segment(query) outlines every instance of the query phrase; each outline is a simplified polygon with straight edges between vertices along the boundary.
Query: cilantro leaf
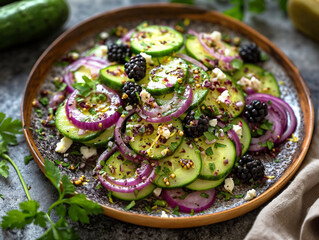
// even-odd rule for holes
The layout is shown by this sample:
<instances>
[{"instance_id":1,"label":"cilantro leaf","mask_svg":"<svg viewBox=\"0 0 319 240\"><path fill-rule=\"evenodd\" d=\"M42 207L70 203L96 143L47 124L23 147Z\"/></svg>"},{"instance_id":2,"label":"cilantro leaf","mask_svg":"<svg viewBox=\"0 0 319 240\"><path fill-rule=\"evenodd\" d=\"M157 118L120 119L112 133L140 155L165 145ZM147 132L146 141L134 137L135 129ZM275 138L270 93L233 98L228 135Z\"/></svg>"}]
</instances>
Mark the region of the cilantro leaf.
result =
<instances>
[{"instance_id":1,"label":"cilantro leaf","mask_svg":"<svg viewBox=\"0 0 319 240\"><path fill-rule=\"evenodd\" d=\"M74 194L75 190L75 186L72 184L70 179L67 175L63 175L61 181L62 181L63 189L63 194Z\"/></svg>"},{"instance_id":2,"label":"cilantro leaf","mask_svg":"<svg viewBox=\"0 0 319 240\"><path fill-rule=\"evenodd\" d=\"M200 117L202 113L201 112L199 108L198 107L197 111L196 111L194 116L195 120L198 120Z\"/></svg>"},{"instance_id":3,"label":"cilantro leaf","mask_svg":"<svg viewBox=\"0 0 319 240\"><path fill-rule=\"evenodd\" d=\"M244 17L244 9L245 11L244 4L244 0L231 0L231 3L236 5L233 6L233 7L223 12L226 15L230 16L234 18L242 21Z\"/></svg>"},{"instance_id":4,"label":"cilantro leaf","mask_svg":"<svg viewBox=\"0 0 319 240\"><path fill-rule=\"evenodd\" d=\"M266 4L265 0L250 0L248 3L248 8L250 12L256 13L260 13L264 12L266 8Z\"/></svg>"},{"instance_id":5,"label":"cilantro leaf","mask_svg":"<svg viewBox=\"0 0 319 240\"><path fill-rule=\"evenodd\" d=\"M61 175L59 170L55 165L53 162L48 159L45 159L44 161L45 165L44 167L45 173L47 177L52 183L59 192L60 192L60 177Z\"/></svg>"},{"instance_id":6,"label":"cilantro leaf","mask_svg":"<svg viewBox=\"0 0 319 240\"><path fill-rule=\"evenodd\" d=\"M0 160L0 175L4 177L5 178L7 178L9 174L9 170L8 172L9 166L5 165L7 164L7 161L6 160L2 160L1 162Z\"/></svg>"},{"instance_id":7,"label":"cilantro leaf","mask_svg":"<svg viewBox=\"0 0 319 240\"><path fill-rule=\"evenodd\" d=\"M33 156L31 155L27 155L29 156L25 156L24 159L24 163L25 165L29 164L30 161L33 160Z\"/></svg>"},{"instance_id":8,"label":"cilantro leaf","mask_svg":"<svg viewBox=\"0 0 319 240\"><path fill-rule=\"evenodd\" d=\"M85 210L88 215L94 215L102 213L103 211L100 205L86 198L86 195L82 194L78 194L66 200L65 202L71 205L77 205Z\"/></svg>"},{"instance_id":9,"label":"cilantro leaf","mask_svg":"<svg viewBox=\"0 0 319 240\"><path fill-rule=\"evenodd\" d=\"M134 200L130 202L124 209L124 210L128 211L129 210L133 207L135 206L135 201Z\"/></svg>"},{"instance_id":10,"label":"cilantro leaf","mask_svg":"<svg viewBox=\"0 0 319 240\"><path fill-rule=\"evenodd\" d=\"M14 146L12 145L17 145L16 133L17 134L22 134L22 125L21 121L17 120L18 119L14 120L13 121L11 117L6 118L6 116L4 113L0 112L0 139L1 139L8 144Z\"/></svg>"}]
</instances>

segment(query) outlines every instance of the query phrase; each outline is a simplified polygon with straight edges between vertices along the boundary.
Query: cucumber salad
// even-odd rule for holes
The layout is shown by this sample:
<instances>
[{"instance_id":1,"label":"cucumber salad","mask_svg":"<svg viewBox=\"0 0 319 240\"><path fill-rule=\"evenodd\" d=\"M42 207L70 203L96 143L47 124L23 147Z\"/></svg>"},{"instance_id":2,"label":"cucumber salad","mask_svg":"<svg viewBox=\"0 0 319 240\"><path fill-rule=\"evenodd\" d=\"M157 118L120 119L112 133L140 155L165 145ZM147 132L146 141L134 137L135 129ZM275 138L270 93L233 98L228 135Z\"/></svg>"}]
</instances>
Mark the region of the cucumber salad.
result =
<instances>
[{"instance_id":1,"label":"cucumber salad","mask_svg":"<svg viewBox=\"0 0 319 240\"><path fill-rule=\"evenodd\" d=\"M106 197L111 203L120 200L128 201L125 210L131 209L138 200L154 201L146 211L155 211L157 207L162 207L171 213L181 212L195 214L214 207L214 203L219 187L231 195L235 184L244 184L263 181L267 178L263 161L255 156L270 152L275 156L280 145L294 134L297 123L296 117L291 107L281 98L278 83L274 75L263 68L263 62L267 61L263 52L253 43L242 43L238 37L231 38L216 30L212 32L198 32L190 29L185 22L175 26L155 25L144 22L129 30L118 26L110 32L101 32L94 45L82 52L72 51L64 56L60 63L64 63L62 74L54 77L55 91L46 92L42 90L39 102L48 109L48 117L42 121L43 129L58 129L59 140L53 150L64 158L56 163L73 171L77 171L78 164L68 164L68 157L75 153L95 167L92 175L99 186L105 188ZM256 192L252 189L241 196L247 201L257 196ZM85 183L85 175L71 181L77 186ZM35 98L34 107L37 113L38 102Z\"/></svg>"}]
</instances>

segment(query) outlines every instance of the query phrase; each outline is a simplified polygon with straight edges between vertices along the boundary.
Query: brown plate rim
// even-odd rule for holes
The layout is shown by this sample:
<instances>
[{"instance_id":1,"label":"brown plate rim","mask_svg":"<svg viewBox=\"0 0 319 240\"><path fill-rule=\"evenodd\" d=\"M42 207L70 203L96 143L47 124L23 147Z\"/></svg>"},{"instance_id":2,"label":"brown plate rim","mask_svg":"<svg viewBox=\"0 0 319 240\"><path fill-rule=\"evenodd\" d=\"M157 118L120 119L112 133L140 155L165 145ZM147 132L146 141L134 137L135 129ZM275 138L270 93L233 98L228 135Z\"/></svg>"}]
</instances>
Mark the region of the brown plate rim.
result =
<instances>
[{"instance_id":1,"label":"brown plate rim","mask_svg":"<svg viewBox=\"0 0 319 240\"><path fill-rule=\"evenodd\" d=\"M116 219L135 224L145 226L163 228L178 228L193 227L211 224L228 220L244 214L258 207L272 198L279 190L283 188L296 172L300 166L305 156L310 145L314 126L314 111L309 89L295 66L284 54L281 50L265 37L250 27L239 21L214 11L209 11L189 6L179 4L159 3L147 4L124 7L96 15L78 24L65 32L52 43L40 57L32 69L25 87L21 107L21 112L23 128L27 143L34 158L43 173L43 160L36 146L29 128L31 120L31 111L32 107L30 102L31 96L35 96L38 88L34 89L33 82L42 78L41 86L48 72L40 68L45 61L52 63L48 69L51 69L53 61L60 56L52 55L53 51L64 42L70 45L70 40L75 32L79 32L86 36L92 33L80 32L84 27L99 21L104 17L111 16L127 16L127 19L139 17L140 20L146 18L137 16L138 12L148 13L157 11L163 13L163 18L185 18L214 22L238 32L257 43L263 50L275 58L285 70L293 81L294 85L298 85L297 91L302 103L301 108L306 122L304 127L305 135L301 148L299 156L295 158L282 176L267 190L259 196L254 199L239 206L220 212L197 216L166 218L140 214L125 211L102 205L105 214ZM64 50L59 53L62 56ZM168 17L167 12L172 15ZM69 49L72 45L65 48Z\"/></svg>"}]
</instances>

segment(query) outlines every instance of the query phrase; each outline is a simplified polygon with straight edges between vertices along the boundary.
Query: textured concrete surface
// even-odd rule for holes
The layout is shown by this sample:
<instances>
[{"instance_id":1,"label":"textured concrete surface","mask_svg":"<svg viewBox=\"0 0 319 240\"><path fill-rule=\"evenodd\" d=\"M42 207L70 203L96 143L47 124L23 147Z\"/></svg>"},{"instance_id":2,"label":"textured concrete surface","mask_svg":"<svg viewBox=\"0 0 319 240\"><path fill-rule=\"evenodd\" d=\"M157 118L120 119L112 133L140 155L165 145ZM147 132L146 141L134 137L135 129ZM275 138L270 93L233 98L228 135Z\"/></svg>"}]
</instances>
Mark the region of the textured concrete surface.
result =
<instances>
[{"instance_id":1,"label":"textured concrete surface","mask_svg":"<svg viewBox=\"0 0 319 240\"><path fill-rule=\"evenodd\" d=\"M24 86L30 71L37 59L48 46L62 31L95 14L122 6L159 1L101 0L69 0L71 8L71 15L64 29L38 41L9 50L0 53L0 111L14 118L20 118L20 104ZM261 207L243 216L226 222L196 228L172 230L162 229L156 229L138 226L118 221L102 215L91 218L91 225L73 224L82 239L169 239L243 239L249 230L262 207ZM307 38L295 30L288 18L281 13L274 5L266 13L256 16L247 16L245 22L263 34L275 43L297 66L307 83L311 91L316 110L319 103L319 44ZM40 209L46 211L51 204L56 200L58 196L55 190L44 176L34 161L27 165L23 164L23 157L30 153L23 137L19 137L20 144L10 150L10 155L16 162L31 189L30 193L33 198L41 203ZM4 200L0 199L0 218L8 211L19 207L19 203L26 200L24 192L14 169L10 166L10 176L6 179L0 178L0 193L4 196ZM23 230L0 231L0 239L34 239L41 236L44 232L41 228L31 225ZM213 8L214 1L202 0L197 2L201 6L207 8Z\"/></svg>"}]
</instances>

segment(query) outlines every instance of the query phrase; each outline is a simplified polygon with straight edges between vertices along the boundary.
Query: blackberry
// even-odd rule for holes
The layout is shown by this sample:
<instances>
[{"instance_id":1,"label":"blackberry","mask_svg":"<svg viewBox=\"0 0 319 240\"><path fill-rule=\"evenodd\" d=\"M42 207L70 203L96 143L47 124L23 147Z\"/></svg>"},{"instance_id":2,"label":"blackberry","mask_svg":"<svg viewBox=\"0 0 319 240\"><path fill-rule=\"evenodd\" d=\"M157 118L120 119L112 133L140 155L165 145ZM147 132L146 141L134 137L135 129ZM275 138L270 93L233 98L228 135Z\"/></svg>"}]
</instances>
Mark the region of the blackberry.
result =
<instances>
[{"instance_id":1,"label":"blackberry","mask_svg":"<svg viewBox=\"0 0 319 240\"><path fill-rule=\"evenodd\" d=\"M267 103L261 102L258 100L253 100L250 104L245 106L244 115L248 121L252 123L256 123L261 121L267 116L268 112L268 108L266 104Z\"/></svg>"},{"instance_id":2,"label":"blackberry","mask_svg":"<svg viewBox=\"0 0 319 240\"><path fill-rule=\"evenodd\" d=\"M146 74L146 61L144 57L139 54L130 58L129 62L125 63L125 71L128 77L128 78L133 79L136 81L138 81L144 78Z\"/></svg>"},{"instance_id":3,"label":"blackberry","mask_svg":"<svg viewBox=\"0 0 319 240\"><path fill-rule=\"evenodd\" d=\"M187 115L183 121L184 125L184 131L187 136L195 138L199 137L203 135L203 133L207 131L209 127L209 120L207 116L203 114L201 114L199 118L196 121L195 116L196 112L194 111L190 111Z\"/></svg>"},{"instance_id":4,"label":"blackberry","mask_svg":"<svg viewBox=\"0 0 319 240\"><path fill-rule=\"evenodd\" d=\"M241 58L242 58L244 62L256 63L261 61L261 53L258 47L255 43L250 43L246 45L243 45L240 49L239 53Z\"/></svg>"},{"instance_id":5,"label":"blackberry","mask_svg":"<svg viewBox=\"0 0 319 240\"><path fill-rule=\"evenodd\" d=\"M116 62L122 64L123 64L126 62L125 58L131 56L131 52L130 48L126 45L113 43L114 44L109 45L108 48L108 60L112 62Z\"/></svg>"},{"instance_id":6,"label":"blackberry","mask_svg":"<svg viewBox=\"0 0 319 240\"><path fill-rule=\"evenodd\" d=\"M133 105L133 106L139 103L139 99L137 95L138 95L141 93L142 89L142 87L136 83L129 81L126 81L122 90L123 91L122 98L125 105Z\"/></svg>"},{"instance_id":7,"label":"blackberry","mask_svg":"<svg viewBox=\"0 0 319 240\"><path fill-rule=\"evenodd\" d=\"M264 166L260 160L256 159L254 159L252 155L246 154L239 160L238 165L236 169L236 176L240 179L244 181L248 181L252 178L255 181L263 177L264 175Z\"/></svg>"}]
</instances>

